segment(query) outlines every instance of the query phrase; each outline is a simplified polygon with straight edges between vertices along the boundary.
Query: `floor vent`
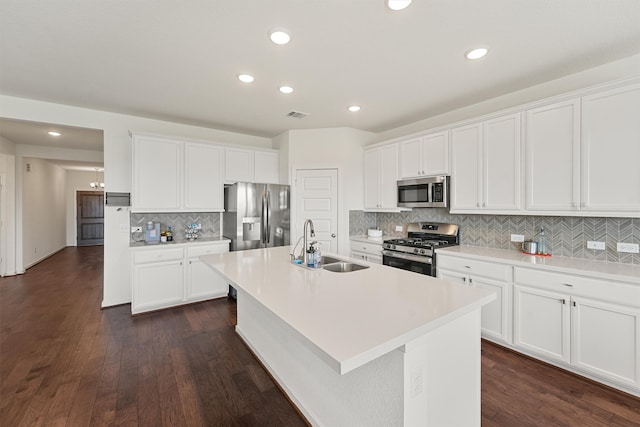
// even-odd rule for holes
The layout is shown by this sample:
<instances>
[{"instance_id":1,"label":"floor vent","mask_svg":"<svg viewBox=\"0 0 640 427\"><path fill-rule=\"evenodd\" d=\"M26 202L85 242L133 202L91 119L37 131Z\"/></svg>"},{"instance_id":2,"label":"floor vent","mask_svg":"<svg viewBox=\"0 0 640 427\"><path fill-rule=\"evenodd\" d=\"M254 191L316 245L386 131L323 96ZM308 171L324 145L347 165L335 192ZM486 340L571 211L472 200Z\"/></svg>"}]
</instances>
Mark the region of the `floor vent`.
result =
<instances>
[{"instance_id":1,"label":"floor vent","mask_svg":"<svg viewBox=\"0 0 640 427\"><path fill-rule=\"evenodd\" d=\"M308 116L308 114L303 112L296 111L292 111L287 114L288 117L298 118L296 119L302 119Z\"/></svg>"}]
</instances>

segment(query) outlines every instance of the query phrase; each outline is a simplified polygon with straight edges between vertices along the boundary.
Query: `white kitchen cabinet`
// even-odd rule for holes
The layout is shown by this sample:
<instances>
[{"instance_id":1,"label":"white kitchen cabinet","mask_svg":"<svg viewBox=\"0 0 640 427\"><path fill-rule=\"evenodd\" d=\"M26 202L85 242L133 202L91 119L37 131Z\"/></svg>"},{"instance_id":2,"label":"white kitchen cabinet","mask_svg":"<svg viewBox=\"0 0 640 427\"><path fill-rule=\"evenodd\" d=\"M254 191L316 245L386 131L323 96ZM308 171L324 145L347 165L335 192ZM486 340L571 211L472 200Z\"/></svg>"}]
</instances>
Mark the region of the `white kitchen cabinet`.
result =
<instances>
[{"instance_id":1,"label":"white kitchen cabinet","mask_svg":"<svg viewBox=\"0 0 640 427\"><path fill-rule=\"evenodd\" d=\"M158 136L132 134L133 142L133 171L132 210L140 212L175 212L181 210L183 177L182 170L182 164L183 142Z\"/></svg>"},{"instance_id":2,"label":"white kitchen cabinet","mask_svg":"<svg viewBox=\"0 0 640 427\"><path fill-rule=\"evenodd\" d=\"M516 268L514 292L514 345L519 349L553 363L558 362L602 380L640 392L640 290L637 285L614 282L574 275L520 268Z\"/></svg>"},{"instance_id":3,"label":"white kitchen cabinet","mask_svg":"<svg viewBox=\"0 0 640 427\"><path fill-rule=\"evenodd\" d=\"M520 113L517 113L458 128L452 129L452 156L451 213L477 211L511 212L520 210L521 200L521 156Z\"/></svg>"},{"instance_id":4,"label":"white kitchen cabinet","mask_svg":"<svg viewBox=\"0 0 640 427\"><path fill-rule=\"evenodd\" d=\"M132 212L214 212L223 210L223 180L222 146L187 142L166 137L136 133L132 133L133 153L133 175Z\"/></svg>"},{"instance_id":5,"label":"white kitchen cabinet","mask_svg":"<svg viewBox=\"0 0 640 427\"><path fill-rule=\"evenodd\" d=\"M437 277L444 280L465 285L473 286L494 291L497 299L482 307L481 314L481 328L482 336L496 342L503 343L511 343L511 326L512 322L511 309L512 267L507 265L453 257L437 253Z\"/></svg>"},{"instance_id":6,"label":"white kitchen cabinet","mask_svg":"<svg viewBox=\"0 0 640 427\"><path fill-rule=\"evenodd\" d=\"M228 245L209 245L205 246L190 247L186 248L186 264L187 268L186 275L185 298L186 302L192 302L225 296L228 292L228 284L226 280L202 262L199 257L204 255L228 252Z\"/></svg>"},{"instance_id":7,"label":"white kitchen cabinet","mask_svg":"<svg viewBox=\"0 0 640 427\"><path fill-rule=\"evenodd\" d=\"M276 151L267 151L230 147L226 147L226 153L225 182L229 183L242 182L271 183L279 183L279 153Z\"/></svg>"},{"instance_id":8,"label":"white kitchen cabinet","mask_svg":"<svg viewBox=\"0 0 640 427\"><path fill-rule=\"evenodd\" d=\"M350 256L356 258L375 263L382 264L382 240L379 244L375 243L367 243L357 240L351 239L351 251Z\"/></svg>"},{"instance_id":9,"label":"white kitchen cabinet","mask_svg":"<svg viewBox=\"0 0 640 427\"><path fill-rule=\"evenodd\" d=\"M590 212L640 212L640 169L637 164L640 157L640 84L635 84L582 97L582 142L581 146L582 168L581 209Z\"/></svg>"},{"instance_id":10,"label":"white kitchen cabinet","mask_svg":"<svg viewBox=\"0 0 640 427\"><path fill-rule=\"evenodd\" d=\"M185 163L184 178L185 182L184 189L184 209L190 211L220 211L224 210L223 194L223 179L222 175L223 165L223 148L218 146L190 143L186 143L184 147Z\"/></svg>"},{"instance_id":11,"label":"white kitchen cabinet","mask_svg":"<svg viewBox=\"0 0 640 427\"><path fill-rule=\"evenodd\" d=\"M528 110L526 114L526 178L526 209L533 211L574 211L579 208L580 164L580 99L574 99Z\"/></svg>"},{"instance_id":12,"label":"white kitchen cabinet","mask_svg":"<svg viewBox=\"0 0 640 427\"><path fill-rule=\"evenodd\" d=\"M397 178L398 144L392 144L364 150L364 185L365 199L364 201L365 209L371 210L380 209L397 209Z\"/></svg>"},{"instance_id":13,"label":"white kitchen cabinet","mask_svg":"<svg viewBox=\"0 0 640 427\"><path fill-rule=\"evenodd\" d=\"M155 249L134 253L133 270L132 314L174 306L180 304L184 297L184 266L182 249Z\"/></svg>"},{"instance_id":14,"label":"white kitchen cabinet","mask_svg":"<svg viewBox=\"0 0 640 427\"><path fill-rule=\"evenodd\" d=\"M172 244L166 246L151 248L142 247L132 250L133 277L132 282L132 314L136 314L224 296L228 293L228 285L224 279L200 261L199 257L207 254L228 252L228 242L221 242L217 244L189 246L181 245L176 247Z\"/></svg>"},{"instance_id":15,"label":"white kitchen cabinet","mask_svg":"<svg viewBox=\"0 0 640 427\"><path fill-rule=\"evenodd\" d=\"M399 174L401 178L417 178L425 176L446 175L449 173L449 131L444 131L423 136L400 142L400 169Z\"/></svg>"}]
</instances>

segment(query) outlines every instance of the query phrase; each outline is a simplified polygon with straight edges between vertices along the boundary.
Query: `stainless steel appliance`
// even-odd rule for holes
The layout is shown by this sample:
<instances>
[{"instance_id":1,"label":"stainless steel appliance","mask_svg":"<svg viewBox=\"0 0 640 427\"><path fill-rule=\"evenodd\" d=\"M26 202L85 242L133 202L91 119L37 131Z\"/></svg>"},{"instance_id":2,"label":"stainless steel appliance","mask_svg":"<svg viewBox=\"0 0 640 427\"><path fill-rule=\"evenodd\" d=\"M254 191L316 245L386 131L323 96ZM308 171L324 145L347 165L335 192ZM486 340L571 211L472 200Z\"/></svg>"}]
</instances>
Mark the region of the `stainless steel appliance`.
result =
<instances>
[{"instance_id":1,"label":"stainless steel appliance","mask_svg":"<svg viewBox=\"0 0 640 427\"><path fill-rule=\"evenodd\" d=\"M449 176L435 176L415 179L397 180L398 207L448 207L449 195Z\"/></svg>"},{"instance_id":2,"label":"stainless steel appliance","mask_svg":"<svg viewBox=\"0 0 640 427\"><path fill-rule=\"evenodd\" d=\"M223 224L223 236L231 240L230 251L234 251L279 246L285 246L290 244L290 188L286 185L243 183L237 183L224 188L224 203L225 211L222 216Z\"/></svg>"},{"instance_id":3,"label":"stainless steel appliance","mask_svg":"<svg viewBox=\"0 0 640 427\"><path fill-rule=\"evenodd\" d=\"M459 230L458 225L441 223L418 222L407 224L407 237L383 241L383 264L394 267L432 276L436 276L436 258L434 248L459 245Z\"/></svg>"}]
</instances>

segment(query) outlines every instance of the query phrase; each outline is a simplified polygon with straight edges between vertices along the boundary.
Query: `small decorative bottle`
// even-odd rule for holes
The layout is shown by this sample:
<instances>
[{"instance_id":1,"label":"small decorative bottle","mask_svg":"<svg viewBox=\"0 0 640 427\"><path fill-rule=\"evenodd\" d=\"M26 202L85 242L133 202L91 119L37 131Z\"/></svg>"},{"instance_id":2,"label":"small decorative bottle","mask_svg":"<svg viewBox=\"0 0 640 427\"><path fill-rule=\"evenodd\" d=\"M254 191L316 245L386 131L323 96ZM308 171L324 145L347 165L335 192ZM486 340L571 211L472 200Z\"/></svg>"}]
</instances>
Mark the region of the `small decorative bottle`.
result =
<instances>
[{"instance_id":1,"label":"small decorative bottle","mask_svg":"<svg viewBox=\"0 0 640 427\"><path fill-rule=\"evenodd\" d=\"M541 255L546 255L549 253L548 250L544 227L542 227L539 234L538 240L537 253Z\"/></svg>"}]
</instances>

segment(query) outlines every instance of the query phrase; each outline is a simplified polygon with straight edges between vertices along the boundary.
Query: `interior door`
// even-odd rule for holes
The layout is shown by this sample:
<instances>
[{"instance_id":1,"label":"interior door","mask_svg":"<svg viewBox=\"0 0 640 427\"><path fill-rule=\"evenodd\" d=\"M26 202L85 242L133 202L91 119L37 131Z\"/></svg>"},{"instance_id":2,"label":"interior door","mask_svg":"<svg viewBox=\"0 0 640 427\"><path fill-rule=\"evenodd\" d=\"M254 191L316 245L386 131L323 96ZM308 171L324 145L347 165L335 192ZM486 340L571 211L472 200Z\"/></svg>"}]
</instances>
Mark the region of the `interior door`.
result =
<instances>
[{"instance_id":1,"label":"interior door","mask_svg":"<svg viewBox=\"0 0 640 427\"><path fill-rule=\"evenodd\" d=\"M316 240L321 243L320 250L329 252L337 253L338 249L337 233L338 229L338 209L337 205L338 191L337 169L298 169L296 171L295 188L296 218L295 222L296 240L303 235L303 226L306 219L311 219L314 225L315 236L308 241Z\"/></svg>"},{"instance_id":2,"label":"interior door","mask_svg":"<svg viewBox=\"0 0 640 427\"><path fill-rule=\"evenodd\" d=\"M104 241L104 194L102 191L78 191L77 194L77 246L94 245L102 245Z\"/></svg>"}]
</instances>

